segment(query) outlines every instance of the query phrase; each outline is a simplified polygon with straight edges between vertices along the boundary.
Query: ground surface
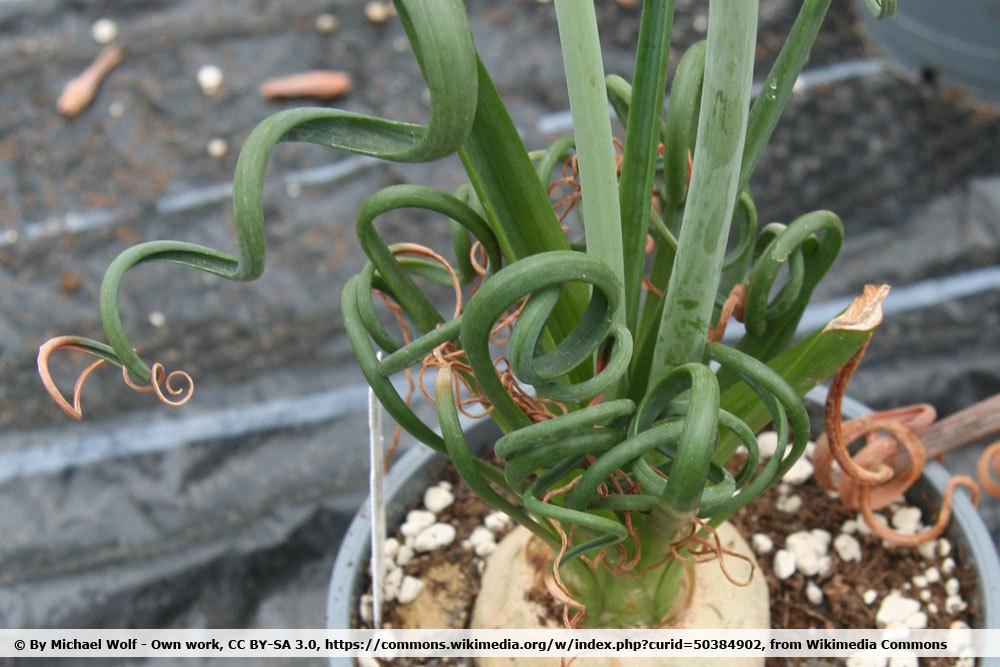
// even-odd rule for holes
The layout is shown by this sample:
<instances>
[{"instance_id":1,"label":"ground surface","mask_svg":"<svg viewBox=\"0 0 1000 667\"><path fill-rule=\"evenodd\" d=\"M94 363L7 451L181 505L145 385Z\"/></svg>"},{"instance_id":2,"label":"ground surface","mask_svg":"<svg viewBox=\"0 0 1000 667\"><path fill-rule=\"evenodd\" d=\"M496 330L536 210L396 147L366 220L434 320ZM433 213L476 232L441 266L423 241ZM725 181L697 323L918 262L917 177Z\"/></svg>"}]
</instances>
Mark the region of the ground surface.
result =
<instances>
[{"instance_id":1,"label":"ground surface","mask_svg":"<svg viewBox=\"0 0 1000 667\"><path fill-rule=\"evenodd\" d=\"M92 380L83 401L88 421L72 425L45 397L33 368L37 345L52 334L100 336L95 300L104 268L117 253L134 242L173 237L231 250L229 183L238 147L258 120L288 105L265 102L255 91L265 78L310 68L335 67L352 72L356 90L338 104L351 110L419 121L427 105L399 23L369 24L358 1L94 2L0 1L0 439L0 605L6 626L115 626L314 627L322 625L326 579L342 531L365 491L365 390L351 360L337 308L340 286L363 262L353 237L354 210L373 190L404 180L453 189L462 179L455 159L416 168L372 163L315 147L283 146L275 150L267 192L268 270L254 285L232 284L177 267L138 269L125 282L121 302L127 328L145 357L190 370L199 382L196 400L182 411L168 411L124 389L113 372ZM944 414L1000 390L1000 116L953 92L931 90L884 67L859 32L850 2L835 2L809 70L751 184L763 220L784 220L817 207L842 215L848 236L845 252L815 298L820 303L850 295L866 282L887 281L901 287L890 301L888 318L850 392L878 407L928 400ZM476 42L530 148L565 132L567 106L552 7L527 0L501 4L470 0ZM95 57L89 26L102 15L116 18L127 55L87 113L67 122L53 111L61 86ZM609 71L628 76L638 11L607 2L600 11ZM761 10L760 80L794 15L791 0L767 0ZM701 36L703 3L679 0L675 31L678 50ZM419 224L421 241L447 241L441 220L391 217L384 224L394 240ZM195 74L206 63L224 71L224 94L207 99L198 89ZM332 35L316 31L313 20L322 12L336 13L342 26ZM222 160L208 156L206 143L224 138L231 149ZM997 503L983 508L997 531Z\"/></svg>"}]
</instances>

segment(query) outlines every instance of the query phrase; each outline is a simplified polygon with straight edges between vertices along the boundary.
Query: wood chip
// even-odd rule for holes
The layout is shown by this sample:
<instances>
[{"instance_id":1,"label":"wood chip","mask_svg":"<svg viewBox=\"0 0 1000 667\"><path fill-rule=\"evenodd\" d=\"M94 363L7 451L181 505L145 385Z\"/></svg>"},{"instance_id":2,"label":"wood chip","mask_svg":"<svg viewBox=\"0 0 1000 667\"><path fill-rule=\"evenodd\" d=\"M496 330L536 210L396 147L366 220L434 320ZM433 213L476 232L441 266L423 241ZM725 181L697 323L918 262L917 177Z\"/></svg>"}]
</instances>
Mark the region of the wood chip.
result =
<instances>
[{"instance_id":1,"label":"wood chip","mask_svg":"<svg viewBox=\"0 0 1000 667\"><path fill-rule=\"evenodd\" d=\"M114 45L104 48L90 66L66 84L56 104L58 112L69 119L75 117L88 107L95 97L102 81L124 59L121 49Z\"/></svg>"},{"instance_id":2,"label":"wood chip","mask_svg":"<svg viewBox=\"0 0 1000 667\"><path fill-rule=\"evenodd\" d=\"M339 97L349 92L352 86L351 76L347 72L328 70L314 70L268 80L260 85L260 94L269 99L303 98L328 99Z\"/></svg>"}]
</instances>

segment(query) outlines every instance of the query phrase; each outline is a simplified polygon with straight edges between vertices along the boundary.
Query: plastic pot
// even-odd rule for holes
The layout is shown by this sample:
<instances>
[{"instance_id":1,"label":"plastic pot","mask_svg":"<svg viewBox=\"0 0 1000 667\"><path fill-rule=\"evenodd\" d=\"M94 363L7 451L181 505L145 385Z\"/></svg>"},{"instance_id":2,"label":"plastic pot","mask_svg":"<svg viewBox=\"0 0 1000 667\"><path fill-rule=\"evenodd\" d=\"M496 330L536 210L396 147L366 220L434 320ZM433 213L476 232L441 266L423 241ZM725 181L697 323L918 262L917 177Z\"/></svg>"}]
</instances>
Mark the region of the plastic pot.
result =
<instances>
[{"instance_id":1,"label":"plastic pot","mask_svg":"<svg viewBox=\"0 0 1000 667\"><path fill-rule=\"evenodd\" d=\"M864 7L864 0L858 0L857 5L868 32L879 47L910 73L919 76L931 73L944 84L960 84L972 88L994 103L1000 103L1000 2L993 0L901 0L894 15L884 19L875 19Z\"/></svg>"},{"instance_id":2,"label":"plastic pot","mask_svg":"<svg viewBox=\"0 0 1000 667\"><path fill-rule=\"evenodd\" d=\"M1000 560L988 530L964 492L955 496L953 518L945 535L953 544L957 551L976 571L982 615L979 621L982 628L1000 628ZM369 504L366 500L345 535L332 571L327 604L327 629L349 628L357 609L370 557L370 541ZM439 481L449 462L428 447L418 446L406 453L395 465L385 480L386 516L387 526L396 527L402 522L408 509L419 502L426 488ZM938 507L950 474L942 465L932 461L926 465L923 476L906 494L910 502L922 507ZM473 448L483 450L500 435L493 423L482 423L469 430L468 437ZM860 403L847 398L842 405L845 419L856 418L872 411ZM809 406L821 406L825 398L825 388L820 388L807 395ZM348 658L331 658L331 667L349 667L354 661ZM982 667L1000 667L1000 659L981 660Z\"/></svg>"}]
</instances>

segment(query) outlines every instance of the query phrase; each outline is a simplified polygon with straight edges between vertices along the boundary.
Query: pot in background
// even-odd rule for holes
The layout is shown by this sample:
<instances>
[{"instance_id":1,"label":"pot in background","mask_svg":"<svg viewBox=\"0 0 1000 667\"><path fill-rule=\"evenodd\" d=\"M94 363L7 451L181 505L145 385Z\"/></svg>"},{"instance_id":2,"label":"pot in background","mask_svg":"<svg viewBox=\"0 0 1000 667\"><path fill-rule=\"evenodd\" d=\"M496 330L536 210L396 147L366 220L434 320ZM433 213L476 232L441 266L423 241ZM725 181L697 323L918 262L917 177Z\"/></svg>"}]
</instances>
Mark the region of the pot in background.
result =
<instances>
[{"instance_id":1,"label":"pot in background","mask_svg":"<svg viewBox=\"0 0 1000 667\"><path fill-rule=\"evenodd\" d=\"M879 47L909 73L921 77L932 75L945 85L962 85L973 89L995 104L1000 104L1000 0L900 0L895 14L884 19L875 19L864 6L864 0L857 0L857 6L868 33Z\"/></svg>"}]
</instances>

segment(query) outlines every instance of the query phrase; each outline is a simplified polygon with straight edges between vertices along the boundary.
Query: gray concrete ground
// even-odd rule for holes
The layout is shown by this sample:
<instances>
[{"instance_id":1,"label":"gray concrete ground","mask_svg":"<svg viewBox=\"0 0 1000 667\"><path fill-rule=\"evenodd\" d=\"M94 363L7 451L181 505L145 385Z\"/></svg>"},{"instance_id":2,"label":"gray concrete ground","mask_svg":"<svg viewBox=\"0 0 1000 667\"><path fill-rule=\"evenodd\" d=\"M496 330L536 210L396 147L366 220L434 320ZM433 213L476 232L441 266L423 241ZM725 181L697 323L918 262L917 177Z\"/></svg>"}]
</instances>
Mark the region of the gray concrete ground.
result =
<instances>
[{"instance_id":1,"label":"gray concrete ground","mask_svg":"<svg viewBox=\"0 0 1000 667\"><path fill-rule=\"evenodd\" d=\"M176 267L152 266L131 273L121 296L126 325L146 357L191 371L199 383L195 402L171 412L123 388L113 372L92 379L83 400L88 421L71 424L44 396L33 365L38 343L64 332L100 336L95 299L103 270L119 251L138 241L172 237L232 249L228 184L239 144L261 118L290 104L267 103L255 92L260 80L319 66L347 69L356 87L338 106L415 121L425 113L425 99L399 24L369 25L358 2L316 0L212 3L205 0L76 3L51 1L0 4L0 430L0 624L7 626L106 626L315 627L322 624L326 579L341 533L362 498L366 464L363 386L344 339L337 305L340 286L363 263L351 225L358 204L378 187L407 180L452 189L462 181L461 167L454 159L416 168L378 164L314 147L284 146L275 151L267 194L268 270L257 283L235 285ZM828 303L874 281L923 287L924 301L902 299L877 338L850 392L878 408L928 400L945 414L1000 390L1000 150L1000 116L952 91L934 91L885 69L859 31L851 5L835 2L806 76L751 184L763 220L783 220L815 208L833 209L846 220L846 249L815 300ZM471 0L469 6L477 43L530 147L539 147L565 127L566 102L552 8L530 0L502 4ZM53 111L60 87L98 52L88 35L92 22L105 14L117 19L127 56L86 114L67 122ZM638 12L611 2L599 4L609 71L628 76ZM762 5L758 79L762 77L795 13L791 0L766 0ZM446 248L446 228L439 219L388 216L389 237L403 240L419 225L421 240ZM679 0L675 30L680 47L700 37L702 2ZM225 93L206 99L194 78L202 64L217 64L225 74ZM336 13L342 25L332 36L313 29L320 12ZM204 147L215 137L231 146L225 159L211 159ZM939 279L954 279L958 296L946 296ZM997 503L986 503L984 513L998 529ZM957 471L970 467L968 454L952 462Z\"/></svg>"}]
</instances>

